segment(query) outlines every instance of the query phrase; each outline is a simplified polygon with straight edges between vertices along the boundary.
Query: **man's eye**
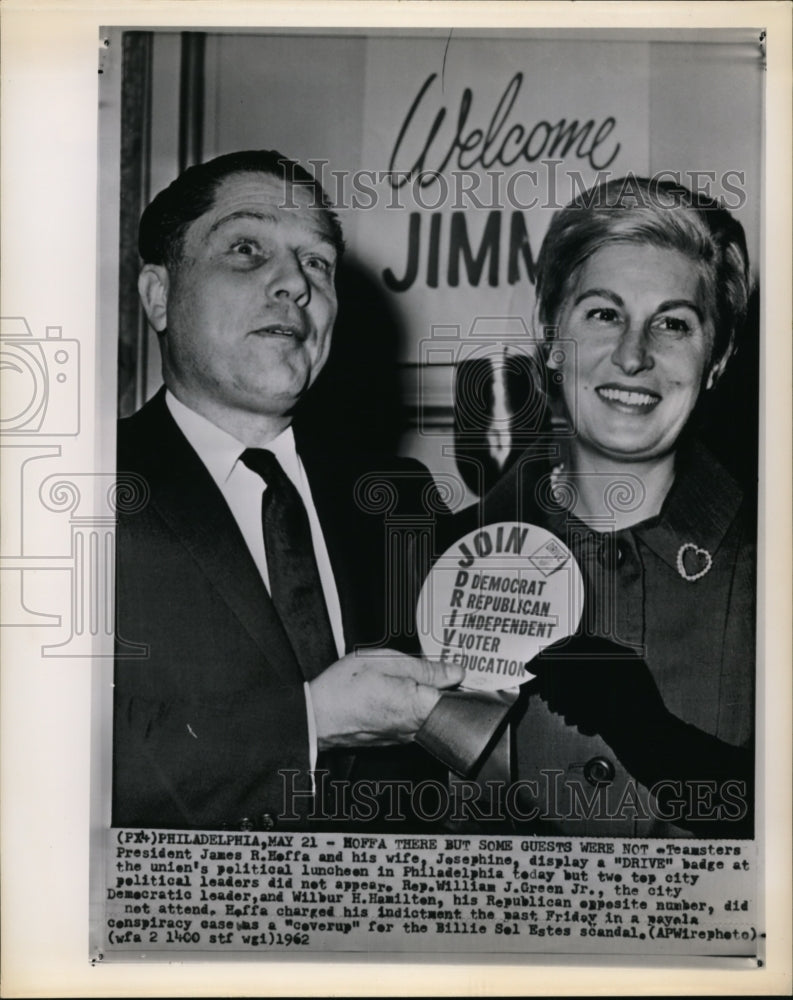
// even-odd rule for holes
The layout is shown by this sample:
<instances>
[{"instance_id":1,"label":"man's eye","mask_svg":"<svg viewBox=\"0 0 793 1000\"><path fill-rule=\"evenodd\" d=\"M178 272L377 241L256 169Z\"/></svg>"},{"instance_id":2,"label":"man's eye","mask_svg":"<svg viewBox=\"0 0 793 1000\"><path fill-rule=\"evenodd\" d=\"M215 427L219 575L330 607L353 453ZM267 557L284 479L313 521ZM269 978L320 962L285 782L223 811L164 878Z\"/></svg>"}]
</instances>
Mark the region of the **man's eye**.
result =
<instances>
[{"instance_id":1,"label":"man's eye","mask_svg":"<svg viewBox=\"0 0 793 1000\"><path fill-rule=\"evenodd\" d=\"M688 322L680 317L667 315L658 318L653 325L663 332L667 332L679 334L685 334L689 332L691 328Z\"/></svg>"},{"instance_id":2,"label":"man's eye","mask_svg":"<svg viewBox=\"0 0 793 1000\"><path fill-rule=\"evenodd\" d=\"M331 271L333 266L332 262L321 256L317 255L311 255L305 259L305 265L311 269L316 270L322 273L328 273Z\"/></svg>"},{"instance_id":3,"label":"man's eye","mask_svg":"<svg viewBox=\"0 0 793 1000\"><path fill-rule=\"evenodd\" d=\"M237 240L231 247L232 252L240 255L253 256L259 252L258 244L251 240Z\"/></svg>"},{"instance_id":4,"label":"man's eye","mask_svg":"<svg viewBox=\"0 0 793 1000\"><path fill-rule=\"evenodd\" d=\"M608 307L596 307L587 311L586 318L602 323L614 323L619 321L620 317L618 313L615 309Z\"/></svg>"}]
</instances>

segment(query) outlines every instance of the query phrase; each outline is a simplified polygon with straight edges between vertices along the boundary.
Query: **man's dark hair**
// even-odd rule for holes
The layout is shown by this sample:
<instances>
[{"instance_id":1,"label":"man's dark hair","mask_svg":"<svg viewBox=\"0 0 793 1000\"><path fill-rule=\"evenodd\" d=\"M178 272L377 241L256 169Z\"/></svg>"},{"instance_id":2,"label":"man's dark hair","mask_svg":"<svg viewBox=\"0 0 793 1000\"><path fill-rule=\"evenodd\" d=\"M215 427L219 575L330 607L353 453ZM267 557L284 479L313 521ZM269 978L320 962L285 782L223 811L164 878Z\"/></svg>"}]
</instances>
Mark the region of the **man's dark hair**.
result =
<instances>
[{"instance_id":1,"label":"man's dark hair","mask_svg":"<svg viewBox=\"0 0 793 1000\"><path fill-rule=\"evenodd\" d=\"M314 206L325 213L331 227L331 236L340 254L344 246L341 225L321 185L304 167L275 150L250 150L225 154L206 162L188 168L154 198L145 210L140 221L138 247L142 262L170 266L178 265L182 254L185 234L190 225L213 206L217 189L226 178L235 174L258 173L270 175L284 182L284 196L286 205L290 185L304 186L314 193Z\"/></svg>"}]
</instances>

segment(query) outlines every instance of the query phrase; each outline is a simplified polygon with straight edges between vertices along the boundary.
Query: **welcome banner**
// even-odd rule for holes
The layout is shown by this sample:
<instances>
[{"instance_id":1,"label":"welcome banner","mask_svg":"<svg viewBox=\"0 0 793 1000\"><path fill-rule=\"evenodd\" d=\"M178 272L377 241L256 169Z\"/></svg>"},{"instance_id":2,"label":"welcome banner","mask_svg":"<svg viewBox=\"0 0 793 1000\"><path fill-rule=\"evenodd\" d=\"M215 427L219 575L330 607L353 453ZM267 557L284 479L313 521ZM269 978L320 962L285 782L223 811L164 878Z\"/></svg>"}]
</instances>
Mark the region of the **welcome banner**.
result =
<instances>
[{"instance_id":1,"label":"welcome banner","mask_svg":"<svg viewBox=\"0 0 793 1000\"><path fill-rule=\"evenodd\" d=\"M553 212L602 177L649 171L649 50L647 44L564 42L497 38L454 38L370 40L367 50L362 163L356 200L360 208L356 251L367 261L377 261L382 289L403 316L407 333L404 362L429 361L421 343L440 328L459 328L462 339L470 334L477 318L531 317L536 256Z\"/></svg>"}]
</instances>

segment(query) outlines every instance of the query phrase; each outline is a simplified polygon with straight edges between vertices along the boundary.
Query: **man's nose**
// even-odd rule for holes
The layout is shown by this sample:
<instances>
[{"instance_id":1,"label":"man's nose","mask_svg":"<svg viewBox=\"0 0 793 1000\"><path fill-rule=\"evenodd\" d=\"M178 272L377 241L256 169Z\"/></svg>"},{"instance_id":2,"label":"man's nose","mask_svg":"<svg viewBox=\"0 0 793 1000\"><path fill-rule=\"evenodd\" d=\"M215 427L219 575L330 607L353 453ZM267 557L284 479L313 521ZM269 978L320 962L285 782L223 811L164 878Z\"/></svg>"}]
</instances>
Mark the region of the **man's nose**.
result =
<instances>
[{"instance_id":1,"label":"man's nose","mask_svg":"<svg viewBox=\"0 0 793 1000\"><path fill-rule=\"evenodd\" d=\"M624 372L630 376L644 370L650 369L655 365L649 346L647 333L641 325L632 323L622 331L611 357L612 362Z\"/></svg>"},{"instance_id":2,"label":"man's nose","mask_svg":"<svg viewBox=\"0 0 793 1000\"><path fill-rule=\"evenodd\" d=\"M310 298L310 286L298 257L290 251L285 251L272 259L268 270L267 279L268 291L270 295L276 298L287 298L302 307L306 305Z\"/></svg>"}]
</instances>

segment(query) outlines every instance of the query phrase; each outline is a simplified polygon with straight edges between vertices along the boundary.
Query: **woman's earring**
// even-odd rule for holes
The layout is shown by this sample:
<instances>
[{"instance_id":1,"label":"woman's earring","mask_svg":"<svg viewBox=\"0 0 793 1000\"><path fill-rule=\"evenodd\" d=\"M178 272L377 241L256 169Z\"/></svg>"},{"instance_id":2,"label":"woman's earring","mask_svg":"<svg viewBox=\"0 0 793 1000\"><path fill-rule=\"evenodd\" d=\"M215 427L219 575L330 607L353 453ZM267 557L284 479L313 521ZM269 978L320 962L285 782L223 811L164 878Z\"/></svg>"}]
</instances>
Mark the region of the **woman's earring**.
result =
<instances>
[{"instance_id":1,"label":"woman's earring","mask_svg":"<svg viewBox=\"0 0 793 1000\"><path fill-rule=\"evenodd\" d=\"M716 384L720 378L726 366L727 360L730 356L730 351L719 360L719 361L712 365L708 374L705 384L706 391L712 389Z\"/></svg>"}]
</instances>

